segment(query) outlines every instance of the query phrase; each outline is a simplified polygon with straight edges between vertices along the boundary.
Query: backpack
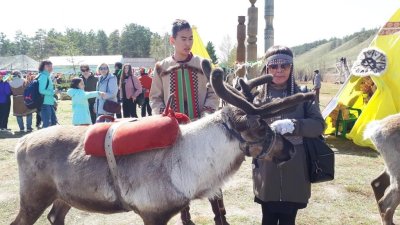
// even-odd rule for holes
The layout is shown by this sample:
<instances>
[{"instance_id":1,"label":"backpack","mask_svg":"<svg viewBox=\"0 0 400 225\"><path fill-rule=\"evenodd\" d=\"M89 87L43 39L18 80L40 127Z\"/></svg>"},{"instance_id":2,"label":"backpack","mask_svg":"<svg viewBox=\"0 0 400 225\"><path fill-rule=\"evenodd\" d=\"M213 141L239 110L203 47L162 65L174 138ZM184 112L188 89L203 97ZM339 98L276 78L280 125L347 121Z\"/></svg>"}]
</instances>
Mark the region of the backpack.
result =
<instances>
[{"instance_id":1,"label":"backpack","mask_svg":"<svg viewBox=\"0 0 400 225\"><path fill-rule=\"evenodd\" d=\"M38 77L31 82L24 91L24 100L25 106L29 109L36 109L42 106L44 100L44 96L39 92L39 84ZM49 84L49 80L47 79L46 89L48 88Z\"/></svg>"}]
</instances>

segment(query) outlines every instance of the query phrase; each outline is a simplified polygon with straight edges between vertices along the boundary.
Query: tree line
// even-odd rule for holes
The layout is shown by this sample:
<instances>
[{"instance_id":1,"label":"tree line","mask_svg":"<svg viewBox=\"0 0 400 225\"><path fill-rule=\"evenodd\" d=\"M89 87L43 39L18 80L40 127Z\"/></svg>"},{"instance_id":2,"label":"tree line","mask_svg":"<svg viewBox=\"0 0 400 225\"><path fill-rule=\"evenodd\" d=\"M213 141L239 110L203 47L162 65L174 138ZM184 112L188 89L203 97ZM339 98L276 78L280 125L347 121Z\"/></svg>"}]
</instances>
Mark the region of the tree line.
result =
<instances>
[{"instance_id":1,"label":"tree line","mask_svg":"<svg viewBox=\"0 0 400 225\"><path fill-rule=\"evenodd\" d=\"M169 33L161 35L153 32L148 28L137 24L132 23L125 25L121 33L119 30L115 30L108 35L104 30L91 30L87 32L78 29L68 28L63 32L59 32L54 29L47 30L41 29L37 30L32 38L20 31L16 32L14 40L10 41L4 33L0 33L0 56L27 55L37 60L43 60L50 56L71 55L117 55L121 54L125 57L153 57L158 60L164 58L172 53L172 48L169 43Z\"/></svg>"}]
</instances>

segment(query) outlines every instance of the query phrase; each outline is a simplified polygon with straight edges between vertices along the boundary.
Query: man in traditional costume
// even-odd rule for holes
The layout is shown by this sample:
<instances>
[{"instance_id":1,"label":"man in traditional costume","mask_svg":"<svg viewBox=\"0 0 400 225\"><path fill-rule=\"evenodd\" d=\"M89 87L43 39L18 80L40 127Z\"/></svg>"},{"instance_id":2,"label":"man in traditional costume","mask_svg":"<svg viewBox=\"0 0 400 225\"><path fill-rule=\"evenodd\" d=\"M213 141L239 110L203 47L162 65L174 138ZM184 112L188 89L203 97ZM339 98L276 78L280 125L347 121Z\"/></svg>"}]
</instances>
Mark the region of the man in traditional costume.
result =
<instances>
[{"instance_id":1,"label":"man in traditional costume","mask_svg":"<svg viewBox=\"0 0 400 225\"><path fill-rule=\"evenodd\" d=\"M191 53L191 49L193 44L193 34L190 24L184 20L177 20L173 23L172 36L169 41L174 47L174 54L167 58L156 64L150 94L150 104L154 114L162 114L169 97L172 93L176 97L172 107L175 112L180 112L185 114L193 121L209 113L213 113L218 107L219 103L219 99L215 94L201 68L201 64L202 58L196 56ZM221 191L220 196L209 200L215 215L214 220L216 225L229 225L226 220L225 216L226 212L224 206ZM187 225L193 225L189 211L189 205L181 211L182 224Z\"/></svg>"}]
</instances>

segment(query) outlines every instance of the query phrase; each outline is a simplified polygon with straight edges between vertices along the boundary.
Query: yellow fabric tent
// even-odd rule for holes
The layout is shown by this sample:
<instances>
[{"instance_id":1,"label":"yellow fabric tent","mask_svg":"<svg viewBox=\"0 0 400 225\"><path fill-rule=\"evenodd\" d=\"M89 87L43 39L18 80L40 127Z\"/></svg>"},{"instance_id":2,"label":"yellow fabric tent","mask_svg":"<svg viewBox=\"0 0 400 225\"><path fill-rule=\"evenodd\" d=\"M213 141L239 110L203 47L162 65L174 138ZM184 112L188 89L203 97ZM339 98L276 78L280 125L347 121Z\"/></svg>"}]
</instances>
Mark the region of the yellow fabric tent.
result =
<instances>
[{"instance_id":1,"label":"yellow fabric tent","mask_svg":"<svg viewBox=\"0 0 400 225\"><path fill-rule=\"evenodd\" d=\"M193 42L192 53L195 55L197 55L203 58L211 60L211 59L203 43L197 30L197 27L193 26L192 25L193 37Z\"/></svg>"},{"instance_id":2,"label":"yellow fabric tent","mask_svg":"<svg viewBox=\"0 0 400 225\"><path fill-rule=\"evenodd\" d=\"M369 52L363 50L352 69L352 74L343 87L338 93L333 100L334 104L324 110L323 115L327 115L326 120L327 126L326 133L331 133L336 129L332 126L331 110L338 102L350 107L362 109L362 113L355 123L352 129L345 137L354 141L354 143L361 146L366 146L374 148L372 144L369 140L364 140L363 133L367 124L373 120L381 119L389 115L399 113L400 111L400 19L400 10L399 8L390 19L380 30L377 35L371 43L369 48ZM369 75L376 86L376 90L367 103L360 88L364 77ZM362 71L359 75L360 68L357 69L357 61L364 63L376 63L379 61L381 67L379 71ZM376 62L362 61L359 59L369 57L378 59ZM371 51L373 55L368 55Z\"/></svg>"}]
</instances>

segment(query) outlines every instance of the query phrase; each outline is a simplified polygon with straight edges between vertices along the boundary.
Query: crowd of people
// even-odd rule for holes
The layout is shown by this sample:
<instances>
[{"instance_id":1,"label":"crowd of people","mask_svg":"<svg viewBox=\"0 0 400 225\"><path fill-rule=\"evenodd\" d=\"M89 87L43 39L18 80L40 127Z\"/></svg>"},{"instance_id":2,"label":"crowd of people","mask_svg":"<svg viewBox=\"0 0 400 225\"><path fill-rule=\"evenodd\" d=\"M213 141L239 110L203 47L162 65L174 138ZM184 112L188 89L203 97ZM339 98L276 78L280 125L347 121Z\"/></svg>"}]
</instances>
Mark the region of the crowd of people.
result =
<instances>
[{"instance_id":1,"label":"crowd of people","mask_svg":"<svg viewBox=\"0 0 400 225\"><path fill-rule=\"evenodd\" d=\"M139 106L141 109L141 116L153 115L150 105L149 96L152 80L150 74L152 69L138 68L139 75L135 75L135 71L129 63L124 65L117 61L114 66L114 73L111 73L108 64L104 63L99 65L97 71L92 72L87 64L80 65L80 75L71 79L67 93L72 98L72 124L77 125L87 125L96 123L96 118L102 115L110 115L120 118L138 117L136 111ZM53 73L53 67L52 62L45 60L40 63L38 70L40 73L29 73L24 75L19 71L12 71L10 76L6 77L0 73L0 131L12 131L7 127L11 111L16 118L19 128L19 132L29 132L33 131L33 114L36 113L36 129L45 128L54 125L58 123L56 112L57 108L57 95L60 91L58 88L62 81L62 73ZM40 107L33 109L27 108L24 102L24 91L31 84L33 80L37 80L39 84L39 91L43 97L43 103ZM122 105L122 109L120 113L112 113L104 111L103 106L106 99L114 101ZM26 123L23 122L25 116L26 118ZM90 121L86 120L87 115Z\"/></svg>"},{"instance_id":2,"label":"crowd of people","mask_svg":"<svg viewBox=\"0 0 400 225\"><path fill-rule=\"evenodd\" d=\"M193 36L190 24L184 20L176 20L173 24L170 42L174 47L174 54L158 63L152 74L144 69L140 69L140 77L136 77L130 64L115 63L113 74L107 64L103 63L98 66L97 77L90 70L88 65L80 65L81 75L72 79L68 94L72 97L73 125L86 125L96 123L96 118L102 115L107 115L119 118L124 117L137 117L136 108L139 102L141 106L141 116L160 114L164 111L170 94L175 95L175 103L171 105L174 111L186 114L193 121L212 113L219 108L219 100L213 89L209 87L207 78L201 68L201 57L192 54ZM311 184L308 177L305 152L302 143L303 137L316 137L322 134L324 127L324 122L317 104L307 104L303 107L297 107L295 111L276 116L265 121L278 133L284 136L294 147L297 151L293 159L284 164L280 165L270 162L254 159L253 163L254 201L262 206L262 225L294 225L298 210L306 207L311 194ZM265 54L264 68L261 74L272 74L273 80L271 84L265 84L260 87L260 93L253 104L262 104L278 98L286 97L301 92L295 81L293 71L294 66L292 50L283 46L272 46ZM27 129L32 130L31 124L33 111L23 108L23 104L20 98L23 89L29 81L24 81L16 71L13 75L19 78L9 83L0 80L0 128L7 128L5 116L9 110L10 95L14 97L14 104L22 105L22 109L14 109L14 114L17 118L20 129L24 129L22 121L23 116L27 116ZM45 97L41 109L37 109L43 121L43 128L58 123L54 107L54 92L53 83L49 76L53 69L50 61L44 61L40 64L38 76L40 91ZM222 192L220 189L218 196L209 199L214 216L215 225L228 225ZM120 114L106 111L103 107L107 100L122 103L122 110ZM181 223L187 225L194 225L191 218L189 204L181 212ZM142 102L139 98L145 98Z\"/></svg>"}]
</instances>

